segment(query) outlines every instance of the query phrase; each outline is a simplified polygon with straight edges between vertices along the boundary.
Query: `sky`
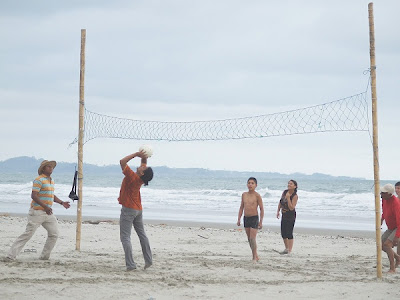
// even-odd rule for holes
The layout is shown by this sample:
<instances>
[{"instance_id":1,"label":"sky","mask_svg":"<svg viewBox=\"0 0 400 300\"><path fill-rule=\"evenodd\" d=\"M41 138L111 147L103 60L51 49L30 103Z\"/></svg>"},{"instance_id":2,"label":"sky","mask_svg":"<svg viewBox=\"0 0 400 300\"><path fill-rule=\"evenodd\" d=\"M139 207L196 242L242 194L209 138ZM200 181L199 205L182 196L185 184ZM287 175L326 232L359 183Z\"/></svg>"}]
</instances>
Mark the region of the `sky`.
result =
<instances>
[{"instance_id":1,"label":"sky","mask_svg":"<svg viewBox=\"0 0 400 300\"><path fill-rule=\"evenodd\" d=\"M81 29L86 29L85 105L90 111L122 118L159 121L191 121L225 119L274 113L321 104L363 92L367 89L368 77L365 72L370 67L368 1L357 0L351 1L260 1L214 0L188 1L179 0L113 1L27 1L0 1L0 97L1 101L0 122L0 161L19 156L29 156L67 162L78 162L77 145L68 146L78 136ZM149 144L155 149L148 165L185 168L192 167L207 169L311 174L317 173L373 179L372 125L370 132L337 132L226 141L188 142L145 141L95 138L84 145L83 162L101 165L118 164L121 158L136 151L143 144ZM400 40L398 35L400 0L374 1L377 78L379 162L380 179L400 181L398 152L400 148L399 125ZM371 103L371 93L368 87L368 102ZM371 104L368 114L371 122Z\"/></svg>"}]
</instances>

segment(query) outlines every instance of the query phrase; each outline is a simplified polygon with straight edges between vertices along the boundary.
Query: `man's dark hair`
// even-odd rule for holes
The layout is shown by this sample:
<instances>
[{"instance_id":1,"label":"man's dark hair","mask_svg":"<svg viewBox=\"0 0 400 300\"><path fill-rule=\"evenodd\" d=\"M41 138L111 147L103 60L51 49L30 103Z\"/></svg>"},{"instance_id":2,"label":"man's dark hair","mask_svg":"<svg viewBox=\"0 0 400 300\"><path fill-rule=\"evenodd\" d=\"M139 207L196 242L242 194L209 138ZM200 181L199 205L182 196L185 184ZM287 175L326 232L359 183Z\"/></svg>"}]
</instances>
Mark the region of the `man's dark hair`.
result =
<instances>
[{"instance_id":1,"label":"man's dark hair","mask_svg":"<svg viewBox=\"0 0 400 300\"><path fill-rule=\"evenodd\" d=\"M247 181L248 183L251 179L252 180L257 184L257 179L254 177L250 177Z\"/></svg>"},{"instance_id":2,"label":"man's dark hair","mask_svg":"<svg viewBox=\"0 0 400 300\"><path fill-rule=\"evenodd\" d=\"M395 186L400 186L400 181L396 183Z\"/></svg>"},{"instance_id":3,"label":"man's dark hair","mask_svg":"<svg viewBox=\"0 0 400 300\"><path fill-rule=\"evenodd\" d=\"M145 186L147 186L150 181L152 180L153 176L153 171L151 167L149 167L143 172L144 174L140 177L142 181L143 181Z\"/></svg>"}]
</instances>

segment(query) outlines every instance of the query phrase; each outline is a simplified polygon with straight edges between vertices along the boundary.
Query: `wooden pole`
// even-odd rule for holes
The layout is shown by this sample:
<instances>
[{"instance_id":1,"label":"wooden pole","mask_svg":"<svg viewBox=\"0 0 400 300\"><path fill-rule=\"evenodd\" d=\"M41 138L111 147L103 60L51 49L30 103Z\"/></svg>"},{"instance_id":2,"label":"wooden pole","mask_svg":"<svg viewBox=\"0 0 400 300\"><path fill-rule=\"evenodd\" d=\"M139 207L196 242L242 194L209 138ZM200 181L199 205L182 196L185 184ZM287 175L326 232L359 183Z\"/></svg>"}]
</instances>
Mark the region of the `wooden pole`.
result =
<instances>
[{"instance_id":1,"label":"wooden pole","mask_svg":"<svg viewBox=\"0 0 400 300\"><path fill-rule=\"evenodd\" d=\"M80 64L80 78L79 101L79 127L78 150L78 196L79 198L77 208L77 217L76 240L76 250L80 250L81 235L82 213L82 205L83 197L82 193L83 179L83 148L84 126L84 86L85 64L85 51L86 33L86 29L81 29L81 41Z\"/></svg>"},{"instance_id":2,"label":"wooden pole","mask_svg":"<svg viewBox=\"0 0 400 300\"><path fill-rule=\"evenodd\" d=\"M372 2L368 4L369 20L369 27L370 49L370 66L371 86L372 108L373 139L373 152L374 174L375 207L376 231L376 238L377 260L377 277L382 279L382 255L381 232L381 216L380 193L379 163L378 146L378 131L377 108L376 78L375 46L374 25L373 6Z\"/></svg>"}]
</instances>

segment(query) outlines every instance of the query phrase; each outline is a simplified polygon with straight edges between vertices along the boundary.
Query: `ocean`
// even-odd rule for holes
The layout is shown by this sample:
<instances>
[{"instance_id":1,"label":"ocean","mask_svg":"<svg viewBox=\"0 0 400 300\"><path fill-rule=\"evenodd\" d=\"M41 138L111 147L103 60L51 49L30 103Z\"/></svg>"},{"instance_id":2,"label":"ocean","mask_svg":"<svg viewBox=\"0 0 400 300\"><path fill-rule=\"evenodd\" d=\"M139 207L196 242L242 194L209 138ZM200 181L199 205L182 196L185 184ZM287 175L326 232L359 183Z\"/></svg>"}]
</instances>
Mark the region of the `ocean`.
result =
<instances>
[{"instance_id":1,"label":"ocean","mask_svg":"<svg viewBox=\"0 0 400 300\"><path fill-rule=\"evenodd\" d=\"M277 206L282 192L286 188L288 179L298 180L298 197L296 227L322 229L375 231L375 218L374 189L372 180L345 180L341 179L319 180L300 180L296 178L274 179L259 177L257 191L263 199L265 215L263 224L264 228L280 226L280 220L276 219ZM241 200L241 195L246 189L247 178L239 177L183 177L159 176L154 178L147 187L142 187L141 191L144 214L144 220L166 220L222 223L235 225ZM86 175L83 182L82 217L119 218L120 206L117 201L120 185L123 179L122 175L91 175ZM31 188L34 174L0 174L0 212L24 214L29 211ZM58 174L54 172L53 177L56 183L55 193L62 201L67 201L72 186L73 174ZM76 216L77 201L71 202L71 208L67 210L57 204L52 207L56 216ZM387 180L380 183L387 184Z\"/></svg>"}]
</instances>

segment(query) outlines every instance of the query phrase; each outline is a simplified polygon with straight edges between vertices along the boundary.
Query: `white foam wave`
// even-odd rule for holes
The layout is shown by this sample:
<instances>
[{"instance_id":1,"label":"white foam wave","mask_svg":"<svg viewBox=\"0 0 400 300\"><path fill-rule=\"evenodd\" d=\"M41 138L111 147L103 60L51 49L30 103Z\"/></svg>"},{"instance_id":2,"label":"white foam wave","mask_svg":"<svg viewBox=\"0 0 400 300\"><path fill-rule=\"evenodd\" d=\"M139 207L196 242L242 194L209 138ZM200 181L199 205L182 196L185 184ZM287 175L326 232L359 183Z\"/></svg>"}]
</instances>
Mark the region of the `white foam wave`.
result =
<instances>
[{"instance_id":1,"label":"white foam wave","mask_svg":"<svg viewBox=\"0 0 400 300\"><path fill-rule=\"evenodd\" d=\"M225 220L235 220L240 206L241 196L245 189L227 189L209 188L204 183L205 188L190 188L180 189L178 185L175 190L169 185L164 188L160 186L141 188L142 202L148 218L157 218L154 216L161 216L166 219L183 218L189 218L199 220L206 220L215 219L216 214ZM350 220L355 218L362 219L373 219L375 206L373 192L353 193L343 192L349 188L347 186L339 192L315 191L298 190L299 201L296 208L299 220L312 220L312 222L322 221L331 218L343 218ZM118 201L119 191L119 186L108 187L100 186L83 186L83 215L118 217L120 208ZM32 186L31 182L18 184L10 183L0 183L0 211L24 213L28 211L31 200L30 196ZM276 223L275 216L277 207L283 190L259 186L258 193L262 196L265 210L266 218ZM56 184L55 194L66 202L72 186L67 184ZM72 208L68 210L63 209L56 205L56 213L71 215L76 214L75 204L71 200ZM358 186L355 190L361 190Z\"/></svg>"}]
</instances>

